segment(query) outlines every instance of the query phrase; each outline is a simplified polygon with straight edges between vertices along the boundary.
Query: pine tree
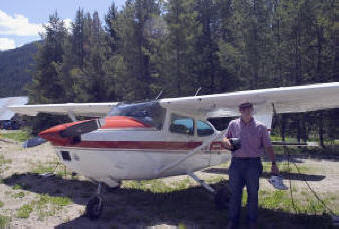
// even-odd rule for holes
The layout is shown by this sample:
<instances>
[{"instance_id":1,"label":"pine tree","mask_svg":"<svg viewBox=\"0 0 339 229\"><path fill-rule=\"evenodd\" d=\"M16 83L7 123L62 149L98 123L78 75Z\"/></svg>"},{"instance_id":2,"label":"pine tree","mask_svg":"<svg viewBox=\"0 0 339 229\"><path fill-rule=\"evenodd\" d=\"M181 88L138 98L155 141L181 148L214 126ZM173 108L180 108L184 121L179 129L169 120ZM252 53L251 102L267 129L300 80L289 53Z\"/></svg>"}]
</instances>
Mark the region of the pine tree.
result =
<instances>
[{"instance_id":1,"label":"pine tree","mask_svg":"<svg viewBox=\"0 0 339 229\"><path fill-rule=\"evenodd\" d=\"M118 36L121 40L118 51L120 56L117 61L116 68L120 73L117 79L117 89L124 99L129 100L149 99L155 96L150 85L152 84L151 64L150 60L151 54L151 48L147 37L146 28L147 24L151 21L153 16L160 14L159 6L154 0L137 0L135 1L127 1L123 11L119 17L119 29Z\"/></svg>"},{"instance_id":2,"label":"pine tree","mask_svg":"<svg viewBox=\"0 0 339 229\"><path fill-rule=\"evenodd\" d=\"M82 68L84 63L84 57L85 53L84 46L84 14L83 10L79 8L76 13L76 16L75 21L72 25L72 50L73 64L79 66L79 68Z\"/></svg>"},{"instance_id":3,"label":"pine tree","mask_svg":"<svg viewBox=\"0 0 339 229\"><path fill-rule=\"evenodd\" d=\"M212 0L198 0L195 7L198 13L197 20L202 28L201 34L197 34L197 40L195 46L195 50L196 54L194 60L196 62L194 71L197 76L195 81L196 88L201 87L203 89L201 93L206 94L214 94L219 92L223 92L228 86L223 85L220 79L223 73L221 71L219 59L217 53L218 53L217 38L214 33L216 29L217 25L216 26L217 19L214 13L217 10L216 5Z\"/></svg>"},{"instance_id":4,"label":"pine tree","mask_svg":"<svg viewBox=\"0 0 339 229\"><path fill-rule=\"evenodd\" d=\"M111 6L109 8L108 12L105 16L105 24L106 22L105 30L108 34L108 36L106 36L106 38L108 42L112 53L115 53L118 47L119 38L118 35L118 26L117 22L118 14L117 8L113 2Z\"/></svg>"},{"instance_id":5,"label":"pine tree","mask_svg":"<svg viewBox=\"0 0 339 229\"><path fill-rule=\"evenodd\" d=\"M167 38L162 49L164 53L161 63L160 73L164 79L164 86L166 93L170 96L177 96L192 95L197 89L197 76L194 72L194 65L195 47L197 38L202 32L202 27L198 21L197 22L198 13L194 8L194 1L172 0L165 5L166 12L165 19L168 26L168 33Z\"/></svg>"},{"instance_id":6,"label":"pine tree","mask_svg":"<svg viewBox=\"0 0 339 229\"><path fill-rule=\"evenodd\" d=\"M67 33L62 20L58 16L57 12L53 13L55 14L50 15L48 24L44 25L44 29L47 31L43 35L43 43L39 46L39 50L35 58L36 62L35 71L33 75L32 82L33 83L28 87L30 100L33 103L54 103L63 101L64 97L63 88L58 77L57 71L57 67L63 60L64 49L63 48L64 43Z\"/></svg>"}]
</instances>

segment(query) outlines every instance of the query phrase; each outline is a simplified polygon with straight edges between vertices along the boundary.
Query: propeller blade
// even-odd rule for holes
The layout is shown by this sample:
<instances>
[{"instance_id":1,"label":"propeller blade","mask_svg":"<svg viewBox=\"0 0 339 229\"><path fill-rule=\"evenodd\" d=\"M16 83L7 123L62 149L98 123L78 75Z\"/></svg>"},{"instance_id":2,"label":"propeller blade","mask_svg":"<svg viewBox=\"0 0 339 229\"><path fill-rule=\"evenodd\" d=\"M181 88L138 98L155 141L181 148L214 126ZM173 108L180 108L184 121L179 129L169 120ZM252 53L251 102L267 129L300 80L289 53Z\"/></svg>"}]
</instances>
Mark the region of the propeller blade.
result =
<instances>
[{"instance_id":1,"label":"propeller blade","mask_svg":"<svg viewBox=\"0 0 339 229\"><path fill-rule=\"evenodd\" d=\"M102 119L94 119L96 120L91 120L79 123L71 126L59 133L63 137L77 137L81 135L81 134L88 133L94 131L98 129L103 125L104 125L104 120Z\"/></svg>"},{"instance_id":2,"label":"propeller blade","mask_svg":"<svg viewBox=\"0 0 339 229\"><path fill-rule=\"evenodd\" d=\"M23 143L23 148L29 148L37 146L42 144L48 141L44 139L39 137L35 137L30 139L29 139Z\"/></svg>"}]
</instances>

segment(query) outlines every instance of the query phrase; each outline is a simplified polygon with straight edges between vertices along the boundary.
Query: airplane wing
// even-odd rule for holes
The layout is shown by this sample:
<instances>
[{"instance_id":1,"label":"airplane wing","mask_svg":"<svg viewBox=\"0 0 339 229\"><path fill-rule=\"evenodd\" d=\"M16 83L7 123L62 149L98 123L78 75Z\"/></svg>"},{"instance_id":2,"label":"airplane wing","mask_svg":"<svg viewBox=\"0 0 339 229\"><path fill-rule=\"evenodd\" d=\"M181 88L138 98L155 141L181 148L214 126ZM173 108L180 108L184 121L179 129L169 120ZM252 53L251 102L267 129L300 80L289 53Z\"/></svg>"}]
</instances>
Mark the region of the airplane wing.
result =
<instances>
[{"instance_id":1,"label":"airplane wing","mask_svg":"<svg viewBox=\"0 0 339 229\"><path fill-rule=\"evenodd\" d=\"M0 101L0 120L9 120L13 117L15 113L8 108L9 106L16 105L22 105L28 103L28 97L8 97L6 98L1 98Z\"/></svg>"},{"instance_id":2,"label":"airplane wing","mask_svg":"<svg viewBox=\"0 0 339 229\"><path fill-rule=\"evenodd\" d=\"M242 103L249 102L254 103L255 112L254 117L265 124L270 128L272 119L273 109L273 105L277 113L285 113L304 112L339 107L339 82L333 82L329 83L316 84L301 86L287 87L264 89L241 91L222 94L178 98L164 99L159 101L162 106L178 112L199 115L203 117L228 117L239 116L238 105Z\"/></svg>"},{"instance_id":3,"label":"airplane wing","mask_svg":"<svg viewBox=\"0 0 339 229\"><path fill-rule=\"evenodd\" d=\"M239 116L238 105L245 102L250 102L254 104L255 108L255 118L259 121L263 122L270 129L273 111L273 105L277 113L288 113L312 111L316 110L339 107L339 82L333 82L329 83L317 84L303 86L287 87L254 90L240 91L222 94L188 97L162 99L158 101L162 107L168 108L172 111L180 113L189 114L194 116L209 117L228 117ZM79 115L80 116L101 117L106 115L110 110L119 103L68 103L66 104L53 104L35 105L13 106L9 107L13 112L34 116L41 112L45 113L60 114L67 114L71 116Z\"/></svg>"},{"instance_id":4,"label":"airplane wing","mask_svg":"<svg viewBox=\"0 0 339 229\"><path fill-rule=\"evenodd\" d=\"M54 104L49 104L29 105L15 106L11 106L8 108L17 113L31 116L35 116L39 113L62 114L74 116L100 117L105 116L112 108L119 103L111 103L76 103Z\"/></svg>"}]
</instances>

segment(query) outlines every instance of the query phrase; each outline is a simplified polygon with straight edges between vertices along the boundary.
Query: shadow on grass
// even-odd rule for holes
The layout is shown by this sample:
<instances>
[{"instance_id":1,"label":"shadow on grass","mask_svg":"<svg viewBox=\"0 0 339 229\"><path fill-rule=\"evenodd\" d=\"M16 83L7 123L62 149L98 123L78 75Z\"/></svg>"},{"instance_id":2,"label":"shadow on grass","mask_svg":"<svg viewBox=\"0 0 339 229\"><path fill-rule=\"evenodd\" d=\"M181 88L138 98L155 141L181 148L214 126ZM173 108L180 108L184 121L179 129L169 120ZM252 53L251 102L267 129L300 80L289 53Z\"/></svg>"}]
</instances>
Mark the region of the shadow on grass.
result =
<instances>
[{"instance_id":1,"label":"shadow on grass","mask_svg":"<svg viewBox=\"0 0 339 229\"><path fill-rule=\"evenodd\" d=\"M74 203L81 204L83 205L87 203L89 197L91 197L96 190L96 185L89 181L84 181L68 179L64 179L59 176L44 177L36 173L26 173L22 174L15 174L3 180L4 184L9 186L14 187L33 192L43 194L47 194L51 196L58 196L67 197L71 198Z\"/></svg>"},{"instance_id":2,"label":"shadow on grass","mask_svg":"<svg viewBox=\"0 0 339 229\"><path fill-rule=\"evenodd\" d=\"M279 174L283 176L285 180L290 180L288 179L294 180L305 181L303 180L310 181L320 181L326 178L326 176L320 175L315 175L300 173L301 174L297 173L290 172L292 173L286 172L282 172ZM205 173L222 174L228 174L229 172L228 168L212 168L204 170ZM263 178L269 179L270 178L272 174L267 172L263 172L261 176Z\"/></svg>"},{"instance_id":3,"label":"shadow on grass","mask_svg":"<svg viewBox=\"0 0 339 229\"><path fill-rule=\"evenodd\" d=\"M278 161L279 159L287 161L287 158L285 154L290 154L291 158L291 160L310 159L319 160L325 160L329 161L338 162L339 160L339 145L334 145L330 146L325 147L327 148L313 147L287 147L285 153L283 147L276 147L275 150Z\"/></svg>"},{"instance_id":4,"label":"shadow on grass","mask_svg":"<svg viewBox=\"0 0 339 229\"><path fill-rule=\"evenodd\" d=\"M200 187L191 187L189 188L170 192L156 193L146 190L122 188L111 192L103 193L105 205L101 218L96 221L91 221L84 215L67 222L60 224L55 228L144 228L148 226L165 224L170 225L186 225L181 228L225 228L227 224L227 210L220 211L215 209L214 202L214 197L204 189ZM17 174L4 180L4 183L12 187L18 183L25 190L52 196L60 196L72 198L73 202L82 205L86 205L88 200L96 190L96 185L88 181L70 180L55 176L56 177L43 178L37 174L28 173L24 174ZM287 228L291 229L300 228L330 228L329 223L330 221L328 216L321 216L294 214L276 210L260 208L259 228ZM227 184L226 180L212 185L216 189L222 188ZM241 228L246 228L245 219L246 211L243 207L242 222Z\"/></svg>"}]
</instances>

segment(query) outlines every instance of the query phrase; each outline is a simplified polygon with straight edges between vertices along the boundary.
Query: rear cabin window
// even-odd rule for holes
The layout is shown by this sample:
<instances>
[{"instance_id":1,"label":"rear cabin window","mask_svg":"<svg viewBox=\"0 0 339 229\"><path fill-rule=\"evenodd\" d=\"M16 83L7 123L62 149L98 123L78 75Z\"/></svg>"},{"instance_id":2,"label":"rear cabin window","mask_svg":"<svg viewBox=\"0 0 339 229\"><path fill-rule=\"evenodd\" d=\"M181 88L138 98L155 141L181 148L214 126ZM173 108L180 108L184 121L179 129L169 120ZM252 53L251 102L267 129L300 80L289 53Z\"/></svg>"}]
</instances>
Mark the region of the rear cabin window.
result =
<instances>
[{"instance_id":1,"label":"rear cabin window","mask_svg":"<svg viewBox=\"0 0 339 229\"><path fill-rule=\"evenodd\" d=\"M192 118L179 115L175 114L172 114L171 117L170 128L169 126L170 132L175 133L189 135L194 135L194 121Z\"/></svg>"},{"instance_id":2,"label":"rear cabin window","mask_svg":"<svg viewBox=\"0 0 339 229\"><path fill-rule=\"evenodd\" d=\"M202 137L212 135L214 133L214 129L211 126L211 125L205 122L198 120L197 123L197 133L199 137Z\"/></svg>"}]
</instances>

